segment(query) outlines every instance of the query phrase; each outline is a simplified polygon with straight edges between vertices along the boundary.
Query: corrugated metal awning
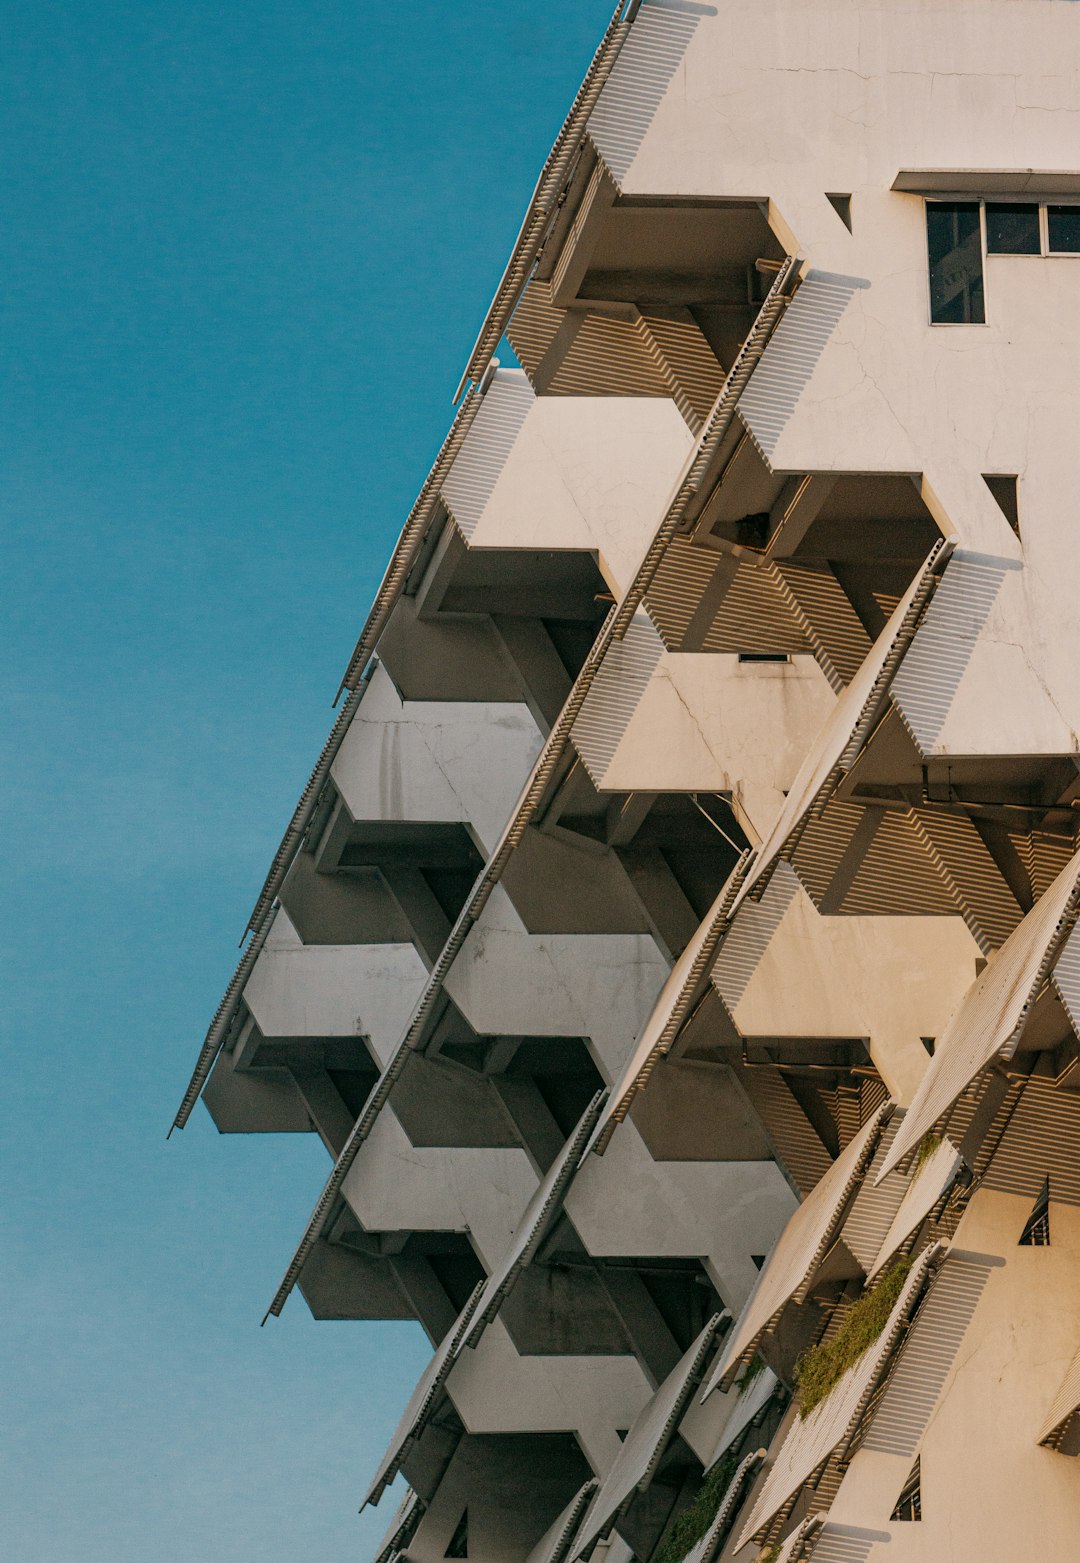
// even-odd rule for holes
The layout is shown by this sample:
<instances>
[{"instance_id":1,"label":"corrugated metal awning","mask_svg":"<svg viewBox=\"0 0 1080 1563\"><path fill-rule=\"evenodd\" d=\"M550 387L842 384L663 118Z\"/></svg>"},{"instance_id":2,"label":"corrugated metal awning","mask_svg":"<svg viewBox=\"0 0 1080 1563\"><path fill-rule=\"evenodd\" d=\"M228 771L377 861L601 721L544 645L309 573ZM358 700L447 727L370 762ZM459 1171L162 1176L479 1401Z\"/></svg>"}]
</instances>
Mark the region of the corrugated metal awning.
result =
<instances>
[{"instance_id":1,"label":"corrugated metal awning","mask_svg":"<svg viewBox=\"0 0 1080 1563\"><path fill-rule=\"evenodd\" d=\"M361 1507L378 1502L383 1492L396 1476L403 1458L424 1427L453 1364L458 1347L482 1294L484 1283L478 1283L455 1324L443 1339L416 1386Z\"/></svg>"},{"instance_id":2,"label":"corrugated metal awning","mask_svg":"<svg viewBox=\"0 0 1080 1563\"><path fill-rule=\"evenodd\" d=\"M943 1139L909 1180L900 1184L905 1190L892 1222L882 1240L876 1258L867 1273L868 1280L872 1280L889 1262L897 1251L928 1216L948 1189L962 1164L960 1154L948 1139ZM894 1173L882 1187L887 1187L899 1176Z\"/></svg>"},{"instance_id":3,"label":"corrugated metal awning","mask_svg":"<svg viewBox=\"0 0 1080 1563\"><path fill-rule=\"evenodd\" d=\"M1067 1372L1061 1387L1052 1404L1046 1420L1039 1434L1038 1441L1043 1446L1056 1448L1070 1420L1080 1409L1080 1351L1079 1349Z\"/></svg>"},{"instance_id":4,"label":"corrugated metal awning","mask_svg":"<svg viewBox=\"0 0 1080 1563\"><path fill-rule=\"evenodd\" d=\"M729 1485L722 1498L714 1519L700 1539L685 1556L681 1563L712 1563L723 1541L749 1477L756 1471L765 1457L766 1450L760 1449L747 1454L739 1464Z\"/></svg>"},{"instance_id":5,"label":"corrugated metal awning","mask_svg":"<svg viewBox=\"0 0 1080 1563\"><path fill-rule=\"evenodd\" d=\"M1066 933L1080 890L1080 856L1078 852L1002 946L993 954L936 1042L936 1049L877 1180L894 1170L944 1118L961 1094L996 1056L1008 1061L1014 1053L1029 1010Z\"/></svg>"},{"instance_id":6,"label":"corrugated metal awning","mask_svg":"<svg viewBox=\"0 0 1080 1563\"><path fill-rule=\"evenodd\" d=\"M786 1225L762 1271L705 1389L705 1395L728 1383L760 1338L791 1300L801 1300L835 1236L851 1192L862 1177L878 1139L885 1110L880 1108L847 1146Z\"/></svg>"},{"instance_id":7,"label":"corrugated metal awning","mask_svg":"<svg viewBox=\"0 0 1080 1563\"><path fill-rule=\"evenodd\" d=\"M748 856L744 853L694 935L675 963L658 997L651 1015L599 1120L589 1148L602 1153L619 1123L624 1119L636 1094L644 1087L657 1063L671 1048L701 986L705 980L729 921L730 908L739 887Z\"/></svg>"},{"instance_id":8,"label":"corrugated metal awning","mask_svg":"<svg viewBox=\"0 0 1080 1563\"><path fill-rule=\"evenodd\" d=\"M572 1559L580 1558L598 1538L606 1534L637 1490L643 1490L652 1479L701 1372L722 1316L718 1314L713 1316L635 1420L613 1464L591 1503L572 1548Z\"/></svg>"},{"instance_id":9,"label":"corrugated metal awning","mask_svg":"<svg viewBox=\"0 0 1080 1563\"><path fill-rule=\"evenodd\" d=\"M736 1551L766 1526L796 1497L799 1491L835 1451L842 1452L855 1432L925 1280L931 1262L937 1248L927 1250L913 1266L880 1337L841 1378L826 1398L805 1419L796 1414L736 1544Z\"/></svg>"},{"instance_id":10,"label":"corrugated metal awning","mask_svg":"<svg viewBox=\"0 0 1080 1563\"><path fill-rule=\"evenodd\" d=\"M475 1347L484 1329L496 1315L519 1274L528 1264L561 1207L564 1195L579 1165L607 1094L602 1091L595 1095L572 1134L538 1186L519 1223L505 1255L483 1286L482 1291L454 1354L466 1346Z\"/></svg>"},{"instance_id":11,"label":"corrugated metal awning","mask_svg":"<svg viewBox=\"0 0 1080 1563\"><path fill-rule=\"evenodd\" d=\"M590 1478L580 1489L528 1554L525 1563L562 1563L565 1557L583 1513L598 1485L596 1478Z\"/></svg>"},{"instance_id":12,"label":"corrugated metal awning","mask_svg":"<svg viewBox=\"0 0 1080 1563\"><path fill-rule=\"evenodd\" d=\"M760 848L736 904L736 908L772 868L841 768L851 764L867 735L874 718L884 700L894 665L911 638L931 587L933 574L946 545L941 541L934 546L863 663L835 705L815 745L800 768L774 826Z\"/></svg>"}]
</instances>

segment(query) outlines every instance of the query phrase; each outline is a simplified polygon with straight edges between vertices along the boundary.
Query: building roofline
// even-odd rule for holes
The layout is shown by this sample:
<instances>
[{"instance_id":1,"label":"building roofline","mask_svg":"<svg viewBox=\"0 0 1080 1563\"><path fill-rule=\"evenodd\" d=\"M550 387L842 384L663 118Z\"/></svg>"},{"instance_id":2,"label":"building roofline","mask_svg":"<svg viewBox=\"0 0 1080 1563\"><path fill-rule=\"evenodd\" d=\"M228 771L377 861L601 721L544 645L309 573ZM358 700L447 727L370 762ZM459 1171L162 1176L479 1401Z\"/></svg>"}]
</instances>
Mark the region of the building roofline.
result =
<instances>
[{"instance_id":1,"label":"building roofline","mask_svg":"<svg viewBox=\"0 0 1080 1563\"><path fill-rule=\"evenodd\" d=\"M457 403L470 379L476 384L484 375L529 278L561 204L586 136L589 117L616 61L642 0L619 0L538 179L508 261L453 398Z\"/></svg>"}]
</instances>

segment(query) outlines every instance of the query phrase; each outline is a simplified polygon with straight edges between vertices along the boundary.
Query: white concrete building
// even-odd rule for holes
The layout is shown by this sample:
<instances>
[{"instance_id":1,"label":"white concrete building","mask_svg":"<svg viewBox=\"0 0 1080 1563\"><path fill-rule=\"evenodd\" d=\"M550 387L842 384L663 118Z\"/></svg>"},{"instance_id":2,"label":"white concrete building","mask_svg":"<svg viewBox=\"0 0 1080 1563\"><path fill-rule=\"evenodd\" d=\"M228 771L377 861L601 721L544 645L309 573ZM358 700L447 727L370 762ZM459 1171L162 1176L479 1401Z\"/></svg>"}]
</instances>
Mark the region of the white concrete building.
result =
<instances>
[{"instance_id":1,"label":"white concrete building","mask_svg":"<svg viewBox=\"0 0 1080 1563\"><path fill-rule=\"evenodd\" d=\"M327 1184L269 1310L298 1288L317 1317L420 1320L434 1355L365 1498L376 1503L399 1472L409 1484L376 1563L740 1563L1075 1562L1080 1556L1080 938L1080 546L1080 5L1068 0L622 0L554 146L465 374L454 423L405 527L344 679L340 714L271 868L238 970L212 1023L176 1123L182 1128L201 1094L221 1131L316 1131L332 1159ZM521 367L495 363L505 333Z\"/></svg>"}]
</instances>

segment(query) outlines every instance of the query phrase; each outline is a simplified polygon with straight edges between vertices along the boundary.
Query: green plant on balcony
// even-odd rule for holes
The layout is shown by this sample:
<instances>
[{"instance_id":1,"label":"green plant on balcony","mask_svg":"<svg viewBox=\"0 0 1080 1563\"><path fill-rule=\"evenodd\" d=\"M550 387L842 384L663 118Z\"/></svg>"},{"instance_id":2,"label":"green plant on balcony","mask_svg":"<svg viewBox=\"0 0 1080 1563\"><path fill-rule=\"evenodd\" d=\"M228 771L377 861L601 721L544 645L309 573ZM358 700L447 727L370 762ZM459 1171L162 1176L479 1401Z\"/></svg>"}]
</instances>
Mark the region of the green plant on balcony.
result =
<instances>
[{"instance_id":1,"label":"green plant on balcony","mask_svg":"<svg viewBox=\"0 0 1080 1563\"><path fill-rule=\"evenodd\" d=\"M765 1548L758 1556L756 1563L775 1563L779 1557L781 1548L779 1543L773 1543Z\"/></svg>"},{"instance_id":2,"label":"green plant on balcony","mask_svg":"<svg viewBox=\"0 0 1080 1563\"><path fill-rule=\"evenodd\" d=\"M872 1289L864 1293L851 1307L834 1337L808 1350L796 1363L795 1378L800 1397L800 1414L804 1418L825 1399L844 1374L853 1366L879 1337L898 1299L913 1262L909 1256L899 1259L881 1276Z\"/></svg>"},{"instance_id":3,"label":"green plant on balcony","mask_svg":"<svg viewBox=\"0 0 1080 1563\"><path fill-rule=\"evenodd\" d=\"M939 1134L929 1132L922 1138L914 1160L913 1172L918 1172L930 1159L943 1142L943 1137Z\"/></svg>"},{"instance_id":4,"label":"green plant on balcony","mask_svg":"<svg viewBox=\"0 0 1080 1563\"><path fill-rule=\"evenodd\" d=\"M764 1370L766 1365L762 1357L756 1352L735 1382L734 1386L740 1395L744 1395L751 1386Z\"/></svg>"},{"instance_id":5,"label":"green plant on balcony","mask_svg":"<svg viewBox=\"0 0 1080 1563\"><path fill-rule=\"evenodd\" d=\"M679 1563L706 1532L714 1520L739 1464L735 1455L727 1453L705 1475L694 1500L674 1521L662 1543L653 1556L651 1563Z\"/></svg>"}]
</instances>

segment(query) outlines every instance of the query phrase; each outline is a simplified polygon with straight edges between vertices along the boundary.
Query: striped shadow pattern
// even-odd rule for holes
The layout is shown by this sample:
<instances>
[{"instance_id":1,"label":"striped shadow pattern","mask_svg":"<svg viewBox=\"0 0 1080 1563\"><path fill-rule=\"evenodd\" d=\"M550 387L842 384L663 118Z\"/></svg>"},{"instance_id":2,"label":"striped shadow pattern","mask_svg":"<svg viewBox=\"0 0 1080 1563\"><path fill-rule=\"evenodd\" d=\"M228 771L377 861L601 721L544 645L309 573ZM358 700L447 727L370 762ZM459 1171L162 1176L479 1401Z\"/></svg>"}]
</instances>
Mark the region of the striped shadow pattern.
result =
<instances>
[{"instance_id":1,"label":"striped shadow pattern","mask_svg":"<svg viewBox=\"0 0 1080 1563\"><path fill-rule=\"evenodd\" d=\"M480 408L441 487L441 496L451 516L467 541L471 540L488 501L535 400L535 396L526 376L520 371L498 369L482 401Z\"/></svg>"},{"instance_id":2,"label":"striped shadow pattern","mask_svg":"<svg viewBox=\"0 0 1080 1563\"><path fill-rule=\"evenodd\" d=\"M851 1526L837 1526L827 1522L821 1530L809 1555L810 1563L865 1563L875 1545L891 1539L887 1532L875 1532Z\"/></svg>"},{"instance_id":3,"label":"striped shadow pattern","mask_svg":"<svg viewBox=\"0 0 1080 1563\"><path fill-rule=\"evenodd\" d=\"M1004 1264L1000 1258L954 1250L949 1252L932 1280L926 1296L907 1333L886 1388L859 1447L863 1449L913 1459L974 1316L991 1270Z\"/></svg>"},{"instance_id":4,"label":"striped shadow pattern","mask_svg":"<svg viewBox=\"0 0 1080 1563\"><path fill-rule=\"evenodd\" d=\"M870 285L865 279L812 270L805 276L738 404L741 416L761 455L770 465L778 443L840 319L854 294Z\"/></svg>"},{"instance_id":5,"label":"striped shadow pattern","mask_svg":"<svg viewBox=\"0 0 1080 1563\"><path fill-rule=\"evenodd\" d=\"M1051 1405L1047 1418L1040 1431L1038 1442L1045 1447L1059 1449L1074 1419L1080 1414L1080 1351L1079 1349L1067 1372L1061 1387Z\"/></svg>"},{"instance_id":6,"label":"striped shadow pattern","mask_svg":"<svg viewBox=\"0 0 1080 1563\"><path fill-rule=\"evenodd\" d=\"M795 871L786 863L779 866L759 901L747 901L740 906L721 948L712 973L712 982L728 1011L732 1015L745 994L785 914L800 892L800 883Z\"/></svg>"},{"instance_id":7,"label":"striped shadow pattern","mask_svg":"<svg viewBox=\"0 0 1080 1563\"><path fill-rule=\"evenodd\" d=\"M867 1174L857 1191L843 1223L842 1236L845 1243L865 1273L869 1274L907 1187L907 1179L896 1175L879 1186L875 1184L876 1175L882 1165L903 1118L903 1111L896 1110L885 1126L876 1146Z\"/></svg>"},{"instance_id":8,"label":"striped shadow pattern","mask_svg":"<svg viewBox=\"0 0 1080 1563\"><path fill-rule=\"evenodd\" d=\"M982 1186L1034 1200L1048 1176L1051 1202L1080 1206L1080 1094L1057 1089L1049 1079L1030 1078L1026 1083L982 1179Z\"/></svg>"},{"instance_id":9,"label":"striped shadow pattern","mask_svg":"<svg viewBox=\"0 0 1080 1563\"><path fill-rule=\"evenodd\" d=\"M1080 1038L1080 925L1071 931L1060 952L1052 974L1052 981L1075 1032Z\"/></svg>"},{"instance_id":10,"label":"striped shadow pattern","mask_svg":"<svg viewBox=\"0 0 1080 1563\"><path fill-rule=\"evenodd\" d=\"M623 640L613 642L594 680L571 730L571 739L595 787L602 792L607 773L617 749L664 654L663 643L647 613L638 610Z\"/></svg>"},{"instance_id":11,"label":"striped shadow pattern","mask_svg":"<svg viewBox=\"0 0 1080 1563\"><path fill-rule=\"evenodd\" d=\"M1007 572L1023 568L1015 561L968 554L959 551L952 557L893 685L893 699L912 739L923 756L933 753L974 648L991 613Z\"/></svg>"},{"instance_id":12,"label":"striped shadow pattern","mask_svg":"<svg viewBox=\"0 0 1080 1563\"><path fill-rule=\"evenodd\" d=\"M954 1144L946 1137L928 1156L923 1164L907 1179L894 1172L879 1188L878 1193L898 1182L904 1192L893 1221L881 1241L876 1258L867 1272L868 1281L873 1279L933 1213L941 1214L940 1209L962 1165L962 1160Z\"/></svg>"},{"instance_id":13,"label":"striped shadow pattern","mask_svg":"<svg viewBox=\"0 0 1080 1563\"><path fill-rule=\"evenodd\" d=\"M619 185L625 179L703 17L717 15L717 7L688 0L643 0L623 47L588 122L589 137Z\"/></svg>"}]
</instances>

